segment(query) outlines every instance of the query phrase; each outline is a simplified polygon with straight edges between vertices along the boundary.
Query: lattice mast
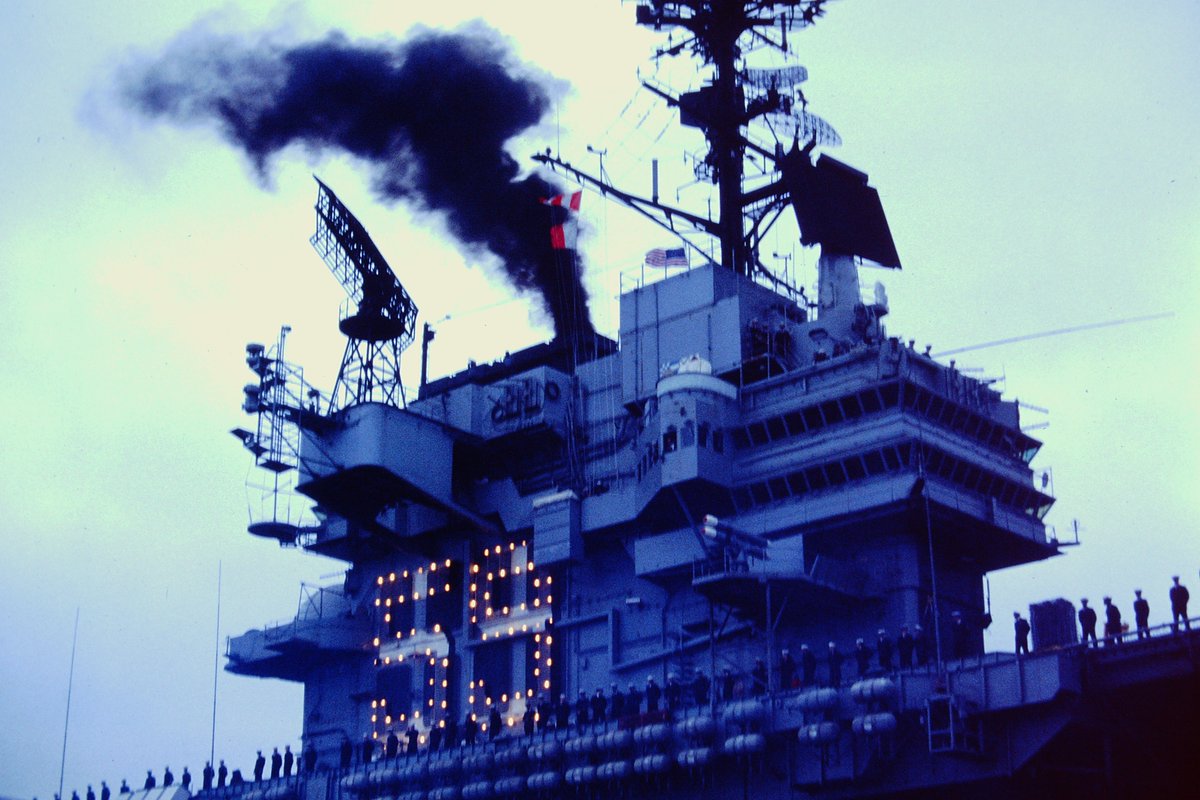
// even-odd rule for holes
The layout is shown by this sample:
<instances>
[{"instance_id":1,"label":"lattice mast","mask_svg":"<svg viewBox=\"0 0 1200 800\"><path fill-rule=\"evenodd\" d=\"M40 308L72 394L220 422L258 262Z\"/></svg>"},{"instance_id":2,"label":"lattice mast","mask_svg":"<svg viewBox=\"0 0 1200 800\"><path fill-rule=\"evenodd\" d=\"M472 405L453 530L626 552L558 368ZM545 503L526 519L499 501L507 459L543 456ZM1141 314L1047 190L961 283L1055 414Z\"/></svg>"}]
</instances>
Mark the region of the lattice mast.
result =
<instances>
[{"instance_id":1,"label":"lattice mast","mask_svg":"<svg viewBox=\"0 0 1200 800\"><path fill-rule=\"evenodd\" d=\"M402 286L363 226L327 185L316 178L319 187L316 205L316 229L309 241L349 295L339 325L348 342L330 400L329 414L360 403L373 402L402 406L405 401L400 373L400 355L413 341L418 310L412 299Z\"/></svg>"}]
</instances>

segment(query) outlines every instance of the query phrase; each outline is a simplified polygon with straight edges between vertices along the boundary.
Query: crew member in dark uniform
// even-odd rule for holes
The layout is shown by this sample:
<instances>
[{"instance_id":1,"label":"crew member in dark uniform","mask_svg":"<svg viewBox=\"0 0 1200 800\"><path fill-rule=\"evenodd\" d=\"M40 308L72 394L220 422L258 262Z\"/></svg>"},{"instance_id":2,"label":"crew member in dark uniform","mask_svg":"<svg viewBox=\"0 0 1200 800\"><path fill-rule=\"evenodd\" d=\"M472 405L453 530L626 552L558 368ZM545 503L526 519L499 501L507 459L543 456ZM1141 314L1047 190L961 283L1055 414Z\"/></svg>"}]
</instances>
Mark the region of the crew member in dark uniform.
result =
<instances>
[{"instance_id":1,"label":"crew member in dark uniform","mask_svg":"<svg viewBox=\"0 0 1200 800\"><path fill-rule=\"evenodd\" d=\"M608 702L599 686L591 698L591 722L597 725L601 725L605 722Z\"/></svg>"},{"instance_id":2,"label":"crew member in dark uniform","mask_svg":"<svg viewBox=\"0 0 1200 800\"><path fill-rule=\"evenodd\" d=\"M673 711L681 705L683 693L682 686L680 685L678 675L672 673L668 678L665 694L666 705L669 710Z\"/></svg>"},{"instance_id":3,"label":"crew member in dark uniform","mask_svg":"<svg viewBox=\"0 0 1200 800\"><path fill-rule=\"evenodd\" d=\"M219 762L217 773L217 788L224 788L227 782L229 771L222 758Z\"/></svg>"},{"instance_id":4,"label":"crew member in dark uniform","mask_svg":"<svg viewBox=\"0 0 1200 800\"><path fill-rule=\"evenodd\" d=\"M273 750L273 753L270 760L271 768L270 776L272 780L278 779L279 778L282 765L282 758L276 746Z\"/></svg>"},{"instance_id":5,"label":"crew member in dark uniform","mask_svg":"<svg viewBox=\"0 0 1200 800\"><path fill-rule=\"evenodd\" d=\"M526 705L522 718L524 735L528 737L533 735L535 731L535 712L533 702L529 701Z\"/></svg>"},{"instance_id":6,"label":"crew member in dark uniform","mask_svg":"<svg viewBox=\"0 0 1200 800\"><path fill-rule=\"evenodd\" d=\"M215 772L210 762L206 762L205 766L202 771L202 791L208 791L212 789ZM103 798L102 800L107 800L107 798Z\"/></svg>"},{"instance_id":7,"label":"crew member in dark uniform","mask_svg":"<svg viewBox=\"0 0 1200 800\"><path fill-rule=\"evenodd\" d=\"M1082 632L1082 641L1086 646L1090 640L1093 646L1098 646L1096 630L1097 622L1097 615L1094 609L1089 606L1087 598L1081 598L1081 607L1078 613L1078 617Z\"/></svg>"},{"instance_id":8,"label":"crew member in dark uniform","mask_svg":"<svg viewBox=\"0 0 1200 800\"><path fill-rule=\"evenodd\" d=\"M844 658L837 648L836 643L831 641L828 645L828 657L829 683L830 687L835 688L840 687L841 681L841 669Z\"/></svg>"},{"instance_id":9,"label":"crew member in dark uniform","mask_svg":"<svg viewBox=\"0 0 1200 800\"><path fill-rule=\"evenodd\" d=\"M459 743L457 729L457 723L451 716L446 719L445 733L443 738L446 748L457 747Z\"/></svg>"},{"instance_id":10,"label":"crew member in dark uniform","mask_svg":"<svg viewBox=\"0 0 1200 800\"><path fill-rule=\"evenodd\" d=\"M495 740L499 735L503 726L503 721L497 706L493 704L489 712L488 729L489 740Z\"/></svg>"},{"instance_id":11,"label":"crew member in dark uniform","mask_svg":"<svg viewBox=\"0 0 1200 800\"><path fill-rule=\"evenodd\" d=\"M662 691L652 676L647 678L646 695L646 703L647 713L656 713L662 696Z\"/></svg>"},{"instance_id":12,"label":"crew member in dark uniform","mask_svg":"<svg viewBox=\"0 0 1200 800\"><path fill-rule=\"evenodd\" d=\"M807 644L801 644L800 663L802 676L802 680L804 688L810 688L815 684L816 664L816 660L815 656Z\"/></svg>"},{"instance_id":13,"label":"crew member in dark uniform","mask_svg":"<svg viewBox=\"0 0 1200 800\"><path fill-rule=\"evenodd\" d=\"M907 626L902 626L897 642L897 648L899 659L899 666L903 669L911 669L913 664L914 640Z\"/></svg>"},{"instance_id":14,"label":"crew member in dark uniform","mask_svg":"<svg viewBox=\"0 0 1200 800\"><path fill-rule=\"evenodd\" d=\"M384 755L386 759L393 759L399 754L399 739L394 730L390 730L385 740L384 747Z\"/></svg>"},{"instance_id":15,"label":"crew member in dark uniform","mask_svg":"<svg viewBox=\"0 0 1200 800\"><path fill-rule=\"evenodd\" d=\"M892 672L893 668L892 662L894 645L892 641L884 629L877 630L877 646L878 662L882 670L886 673Z\"/></svg>"},{"instance_id":16,"label":"crew member in dark uniform","mask_svg":"<svg viewBox=\"0 0 1200 800\"><path fill-rule=\"evenodd\" d=\"M373 758L375 745L373 739L369 736L364 736L363 740L360 747L360 753L361 763L365 765L370 764Z\"/></svg>"},{"instance_id":17,"label":"crew member in dark uniform","mask_svg":"<svg viewBox=\"0 0 1200 800\"><path fill-rule=\"evenodd\" d=\"M294 763L294 755L290 749L290 745L285 745L285 750L283 756L283 770L282 774L285 778L290 777Z\"/></svg>"},{"instance_id":18,"label":"crew member in dark uniform","mask_svg":"<svg viewBox=\"0 0 1200 800\"><path fill-rule=\"evenodd\" d=\"M1135 591L1135 598L1133 605L1138 640L1150 637L1148 619L1149 621L1149 604L1147 600L1142 597L1142 590L1139 589Z\"/></svg>"},{"instance_id":19,"label":"crew member in dark uniform","mask_svg":"<svg viewBox=\"0 0 1200 800\"><path fill-rule=\"evenodd\" d=\"M102 780L101 785L100 800L111 800L111 789L107 785L106 781Z\"/></svg>"},{"instance_id":20,"label":"crew member in dark uniform","mask_svg":"<svg viewBox=\"0 0 1200 800\"><path fill-rule=\"evenodd\" d=\"M584 690L580 690L575 705L575 709L576 717L575 722L577 729L581 729L585 727L589 718L589 713L590 703Z\"/></svg>"},{"instance_id":21,"label":"crew member in dark uniform","mask_svg":"<svg viewBox=\"0 0 1200 800\"><path fill-rule=\"evenodd\" d=\"M1177 632L1181 618L1186 629L1190 631L1190 621L1188 615L1187 608L1190 596L1186 587L1181 584L1179 576L1173 576L1173 584L1170 589L1169 596L1172 612L1172 631Z\"/></svg>"},{"instance_id":22,"label":"crew member in dark uniform","mask_svg":"<svg viewBox=\"0 0 1200 800\"><path fill-rule=\"evenodd\" d=\"M406 732L406 737L407 743L406 750L406 754L410 756L416 755L419 743L419 734L415 726L410 724Z\"/></svg>"},{"instance_id":23,"label":"crew member in dark uniform","mask_svg":"<svg viewBox=\"0 0 1200 800\"><path fill-rule=\"evenodd\" d=\"M779 687L781 691L788 691L794 688L794 684L797 667L796 661L787 648L781 651L781 658L779 664L780 683Z\"/></svg>"},{"instance_id":24,"label":"crew member in dark uniform","mask_svg":"<svg viewBox=\"0 0 1200 800\"><path fill-rule=\"evenodd\" d=\"M429 752L435 752L441 749L443 737L443 728L434 723L431 728L429 735Z\"/></svg>"},{"instance_id":25,"label":"crew member in dark uniform","mask_svg":"<svg viewBox=\"0 0 1200 800\"><path fill-rule=\"evenodd\" d=\"M476 742L478 731L478 725L477 721L469 711L464 718L464 733L465 743L472 747Z\"/></svg>"},{"instance_id":26,"label":"crew member in dark uniform","mask_svg":"<svg viewBox=\"0 0 1200 800\"><path fill-rule=\"evenodd\" d=\"M265 768L266 760L261 750L258 750L256 759L253 768L254 781L259 782L263 779L263 775Z\"/></svg>"},{"instance_id":27,"label":"crew member in dark uniform","mask_svg":"<svg viewBox=\"0 0 1200 800\"><path fill-rule=\"evenodd\" d=\"M157 781L151 770L148 770L146 779L144 783L144 790L154 789L157 785ZM75 800L78 800L77 795Z\"/></svg>"},{"instance_id":28,"label":"crew member in dark uniform","mask_svg":"<svg viewBox=\"0 0 1200 800\"><path fill-rule=\"evenodd\" d=\"M566 730L569 726L570 712L570 705L567 703L566 694L560 694L559 700L555 707L556 725L557 730L562 731Z\"/></svg>"},{"instance_id":29,"label":"crew member in dark uniform","mask_svg":"<svg viewBox=\"0 0 1200 800\"><path fill-rule=\"evenodd\" d=\"M190 788L192 777L187 767L185 766L181 775L181 784L182 788L190 792Z\"/></svg>"},{"instance_id":30,"label":"crew member in dark uniform","mask_svg":"<svg viewBox=\"0 0 1200 800\"><path fill-rule=\"evenodd\" d=\"M1122 643L1122 629L1121 616L1118 608L1112 601L1110 597L1105 597L1103 600L1105 607L1105 632L1107 641L1105 646L1110 646L1117 645Z\"/></svg>"},{"instance_id":31,"label":"crew member in dark uniform","mask_svg":"<svg viewBox=\"0 0 1200 800\"><path fill-rule=\"evenodd\" d=\"M625 715L625 695L619 689L618 684L612 683L610 689L610 698L611 712L613 719L619 719Z\"/></svg>"},{"instance_id":32,"label":"crew member in dark uniform","mask_svg":"<svg viewBox=\"0 0 1200 800\"><path fill-rule=\"evenodd\" d=\"M641 713L641 707L642 693L632 682L628 687L626 694L626 701L625 705L627 714L636 715Z\"/></svg>"},{"instance_id":33,"label":"crew member in dark uniform","mask_svg":"<svg viewBox=\"0 0 1200 800\"><path fill-rule=\"evenodd\" d=\"M768 680L767 669L764 661L760 658L756 658L754 666L751 672L751 694L755 696L760 696L766 692Z\"/></svg>"},{"instance_id":34,"label":"crew member in dark uniform","mask_svg":"<svg viewBox=\"0 0 1200 800\"><path fill-rule=\"evenodd\" d=\"M854 656L856 661L858 677L862 678L866 676L870 669L871 658L873 651L867 646L862 638L857 638L855 647Z\"/></svg>"},{"instance_id":35,"label":"crew member in dark uniform","mask_svg":"<svg viewBox=\"0 0 1200 800\"><path fill-rule=\"evenodd\" d=\"M1019 655L1023 654L1028 655L1029 651L1028 639L1030 631L1030 625L1028 621L1023 618L1019 612L1014 612L1015 653Z\"/></svg>"},{"instance_id":36,"label":"crew member in dark uniform","mask_svg":"<svg viewBox=\"0 0 1200 800\"><path fill-rule=\"evenodd\" d=\"M722 694L721 699L726 702L733 700L735 687L735 680L730 668L723 668L721 676L721 686Z\"/></svg>"}]
</instances>

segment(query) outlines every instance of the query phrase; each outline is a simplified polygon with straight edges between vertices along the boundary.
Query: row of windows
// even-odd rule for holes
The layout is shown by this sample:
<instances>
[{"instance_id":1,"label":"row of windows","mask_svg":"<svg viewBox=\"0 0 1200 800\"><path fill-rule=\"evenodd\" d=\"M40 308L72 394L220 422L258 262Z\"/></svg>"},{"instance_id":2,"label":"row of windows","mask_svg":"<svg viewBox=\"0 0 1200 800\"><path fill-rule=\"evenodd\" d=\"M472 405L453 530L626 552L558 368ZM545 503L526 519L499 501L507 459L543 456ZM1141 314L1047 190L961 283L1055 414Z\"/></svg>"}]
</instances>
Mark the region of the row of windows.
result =
<instances>
[{"instance_id":1,"label":"row of windows","mask_svg":"<svg viewBox=\"0 0 1200 800\"><path fill-rule=\"evenodd\" d=\"M896 381L869 388L851 395L814 404L730 430L733 443L738 450L767 445L902 405L905 411L913 412L966 437L1029 463L1040 447L1036 441L940 395L913 383Z\"/></svg>"},{"instance_id":2,"label":"row of windows","mask_svg":"<svg viewBox=\"0 0 1200 800\"><path fill-rule=\"evenodd\" d=\"M1052 499L1030 487L1019 484L927 444L914 446L910 443L900 443L812 466L801 470L736 487L733 492L734 502L741 511L864 479L871 476L919 468L919 459L924 459L926 470L971 492L993 498L1003 504L1040 519L1049 509Z\"/></svg>"}]
</instances>

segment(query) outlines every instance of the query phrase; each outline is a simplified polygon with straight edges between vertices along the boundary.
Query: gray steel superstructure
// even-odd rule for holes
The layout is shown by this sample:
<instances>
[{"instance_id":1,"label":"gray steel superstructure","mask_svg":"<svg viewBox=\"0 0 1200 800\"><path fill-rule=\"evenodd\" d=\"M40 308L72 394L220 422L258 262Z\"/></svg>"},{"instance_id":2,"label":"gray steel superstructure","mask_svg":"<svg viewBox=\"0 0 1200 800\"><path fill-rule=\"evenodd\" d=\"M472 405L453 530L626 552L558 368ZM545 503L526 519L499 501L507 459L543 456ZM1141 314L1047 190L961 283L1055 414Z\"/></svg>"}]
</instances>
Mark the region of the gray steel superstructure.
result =
<instances>
[{"instance_id":1,"label":"gray steel superstructure","mask_svg":"<svg viewBox=\"0 0 1200 800\"><path fill-rule=\"evenodd\" d=\"M1036 618L1031 656L983 655L982 630L990 621L982 584L988 572L1059 554L1042 521L1053 501L1030 467L1040 443L1021 431L1018 403L885 331L887 295L860 296L860 263L900 266L867 176L811 150L821 137L813 119L794 109L808 137L773 152L779 178L749 189L739 166L750 145L738 131L755 115L787 111L775 84L754 95L735 42L769 11L816 18L821 3L658 2L638 6L639 23L687 27L716 71L707 88L673 99L685 122L705 132L723 215L709 222L722 256L621 295L619 342L584 330L423 385L405 405L394 388L400 339L411 340L416 310L403 290L385 292L393 307L370 306L370 280L390 273L364 232L322 184L321 254L350 253L334 270L345 284L359 267L359 311L342 321L350 343L333 404L308 389L278 349L249 351L259 382L246 393L259 428L238 434L272 476L296 475L296 489L317 504L314 518L300 522L268 513L250 530L349 564L340 584L307 593L295 621L231 638L226 669L305 685L303 745L316 764L297 778L219 791L282 797L426 800L623 795L876 796L909 792L1070 791L1147 785L1122 777L1135 759L1112 731L1141 708L1151 729L1187 711L1165 701L1173 694L1196 700L1196 642L1189 633L1119 650L1073 648L1075 635ZM768 208L794 208L805 243L821 245L816 299L756 278L755 235ZM813 207L814 197L848 202L833 215ZM649 201L618 195L646 211L682 213ZM542 162L588 183L570 164L544 156ZM392 734L414 751L387 757ZM859 639L871 652L860 670L854 655Z\"/></svg>"}]
</instances>

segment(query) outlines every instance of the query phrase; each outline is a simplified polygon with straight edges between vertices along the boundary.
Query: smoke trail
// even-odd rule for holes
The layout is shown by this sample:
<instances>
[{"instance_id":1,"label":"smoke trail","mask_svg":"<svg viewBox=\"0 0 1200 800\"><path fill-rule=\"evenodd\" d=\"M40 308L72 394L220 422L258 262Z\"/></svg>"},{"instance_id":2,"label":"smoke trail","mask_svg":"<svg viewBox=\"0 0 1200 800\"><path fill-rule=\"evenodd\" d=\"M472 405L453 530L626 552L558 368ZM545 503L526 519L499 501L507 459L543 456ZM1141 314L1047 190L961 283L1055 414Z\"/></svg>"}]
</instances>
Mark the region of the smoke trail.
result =
<instances>
[{"instance_id":1,"label":"smoke trail","mask_svg":"<svg viewBox=\"0 0 1200 800\"><path fill-rule=\"evenodd\" d=\"M498 35L480 24L451 33L423 30L404 42L362 43L334 33L319 41L290 46L249 41L198 30L179 38L155 59L126 70L119 80L122 96L144 115L184 123L215 123L224 136L248 155L261 175L267 173L272 157L288 145L299 144L313 151L335 150L351 154L371 165L373 188L386 199L401 199L421 209L443 211L453 236L470 248L483 248L498 257L515 288L540 292L559 337L592 332L577 261L572 252L550 249L549 230L566 212L539 202L562 190L535 175L518 180L518 163L503 149L507 140L539 122L551 104L545 83L520 70Z\"/></svg>"}]
</instances>

